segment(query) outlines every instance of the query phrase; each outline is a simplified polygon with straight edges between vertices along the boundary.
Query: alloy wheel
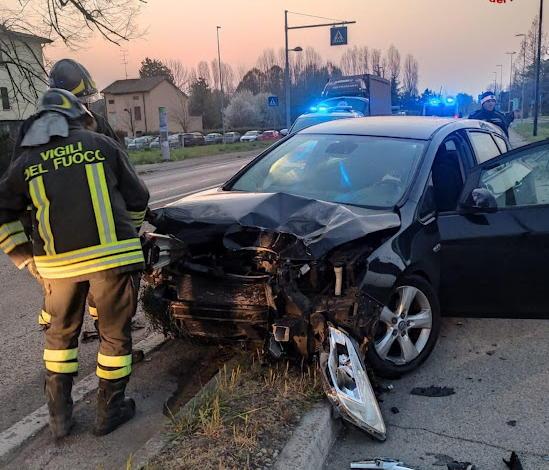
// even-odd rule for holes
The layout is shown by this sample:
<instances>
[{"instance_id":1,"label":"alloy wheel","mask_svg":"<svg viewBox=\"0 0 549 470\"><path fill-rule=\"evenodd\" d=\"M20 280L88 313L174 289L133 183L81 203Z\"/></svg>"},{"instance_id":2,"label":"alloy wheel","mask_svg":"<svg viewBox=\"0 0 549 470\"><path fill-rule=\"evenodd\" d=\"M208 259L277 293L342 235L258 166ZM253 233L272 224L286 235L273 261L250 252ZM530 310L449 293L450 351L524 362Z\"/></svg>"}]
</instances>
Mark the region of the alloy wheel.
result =
<instances>
[{"instance_id":1,"label":"alloy wheel","mask_svg":"<svg viewBox=\"0 0 549 470\"><path fill-rule=\"evenodd\" d=\"M416 359L426 346L431 333L433 321L433 315L431 306L426 295L419 288L404 285L397 288L389 305L384 307L381 313L375 337L374 344L377 353L381 359L390 361L397 365L405 365Z\"/></svg>"}]
</instances>

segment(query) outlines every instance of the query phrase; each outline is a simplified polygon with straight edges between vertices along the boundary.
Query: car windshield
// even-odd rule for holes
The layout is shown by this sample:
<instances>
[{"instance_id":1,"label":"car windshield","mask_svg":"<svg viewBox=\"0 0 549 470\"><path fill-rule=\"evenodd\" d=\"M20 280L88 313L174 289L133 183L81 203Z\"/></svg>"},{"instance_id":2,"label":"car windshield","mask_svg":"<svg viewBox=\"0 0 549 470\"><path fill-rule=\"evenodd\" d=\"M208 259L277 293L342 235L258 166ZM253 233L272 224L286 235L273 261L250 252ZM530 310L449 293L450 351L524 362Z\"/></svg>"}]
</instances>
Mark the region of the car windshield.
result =
<instances>
[{"instance_id":1,"label":"car windshield","mask_svg":"<svg viewBox=\"0 0 549 470\"><path fill-rule=\"evenodd\" d=\"M337 115L327 114L322 115L306 116L298 117L291 128L289 133L295 133L301 130L311 126L325 122L353 117L351 114L347 115L343 115L339 114Z\"/></svg>"},{"instance_id":2,"label":"car windshield","mask_svg":"<svg viewBox=\"0 0 549 470\"><path fill-rule=\"evenodd\" d=\"M134 143L145 143L147 140L147 138L145 137L139 137L134 140Z\"/></svg>"},{"instance_id":3,"label":"car windshield","mask_svg":"<svg viewBox=\"0 0 549 470\"><path fill-rule=\"evenodd\" d=\"M254 136L259 134L259 131L247 131L245 134L245 135L250 136Z\"/></svg>"},{"instance_id":4,"label":"car windshield","mask_svg":"<svg viewBox=\"0 0 549 470\"><path fill-rule=\"evenodd\" d=\"M425 147L425 142L405 139L358 136L305 134L296 135L264 156L238 179L232 186L232 190L269 193L282 192L324 201L376 208L386 208L394 206L402 197L410 183L413 174Z\"/></svg>"},{"instance_id":5,"label":"car windshield","mask_svg":"<svg viewBox=\"0 0 549 470\"><path fill-rule=\"evenodd\" d=\"M367 114L368 110L368 101L363 99L356 98L350 97L340 97L334 98L327 99L319 103L316 107L321 107L323 106L329 108L348 106L352 107L352 109L361 113Z\"/></svg>"}]
</instances>

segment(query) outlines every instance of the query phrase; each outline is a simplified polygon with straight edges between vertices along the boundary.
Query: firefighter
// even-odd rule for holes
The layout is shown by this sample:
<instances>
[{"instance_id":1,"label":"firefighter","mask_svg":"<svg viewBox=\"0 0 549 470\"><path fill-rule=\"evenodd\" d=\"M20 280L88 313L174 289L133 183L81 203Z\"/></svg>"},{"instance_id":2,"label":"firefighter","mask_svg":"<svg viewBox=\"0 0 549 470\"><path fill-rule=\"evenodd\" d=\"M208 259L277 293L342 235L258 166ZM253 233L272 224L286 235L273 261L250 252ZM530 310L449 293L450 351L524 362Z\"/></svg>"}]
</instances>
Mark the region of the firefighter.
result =
<instances>
[{"instance_id":1,"label":"firefighter","mask_svg":"<svg viewBox=\"0 0 549 470\"><path fill-rule=\"evenodd\" d=\"M480 99L481 109L474 112L469 116L469 119L475 119L487 121L501 128L507 137L509 135L508 131L509 125L514 121L514 112L504 114L496 110L496 97L494 93L490 91L486 91L480 95Z\"/></svg>"},{"instance_id":2,"label":"firefighter","mask_svg":"<svg viewBox=\"0 0 549 470\"><path fill-rule=\"evenodd\" d=\"M120 140L109 124L107 120L100 115L92 112L89 108L89 104L92 99L98 92L94 81L87 69L79 63L71 59L61 59L54 64L49 75L49 83L52 88L61 88L69 91L78 98L80 102L86 106L94 118L96 125L93 130L112 138L120 142ZM20 155L23 149L20 145L24 136L38 115L34 115L23 122L18 135L12 157L13 160ZM88 310L90 315L94 321L94 325L97 329L98 322L96 305L92 295L88 296ZM38 318L39 324L44 328L48 328L50 321L50 316L46 309L42 308ZM23 216L24 225L28 227L28 218Z\"/></svg>"},{"instance_id":3,"label":"firefighter","mask_svg":"<svg viewBox=\"0 0 549 470\"><path fill-rule=\"evenodd\" d=\"M135 416L135 401L124 396L132 366L132 347L130 323L137 307L137 289L136 276L143 267L144 259L136 227L142 224L149 197L147 189L130 165L122 147L110 138L90 131L96 125L93 116L69 91L51 88L42 97L37 114L21 141L23 152L10 166L0 185L0 246L20 269L26 268L44 284L46 310L51 317L51 323L45 332L44 360L46 371L45 390L50 419L50 427L55 440L68 435L73 424L71 391L74 377L78 369L78 338L82 324L87 294L91 292L96 300L100 337L100 342L96 372L99 378L97 414L94 430L95 435L105 435ZM32 245L19 218L30 204L32 209Z\"/></svg>"}]
</instances>

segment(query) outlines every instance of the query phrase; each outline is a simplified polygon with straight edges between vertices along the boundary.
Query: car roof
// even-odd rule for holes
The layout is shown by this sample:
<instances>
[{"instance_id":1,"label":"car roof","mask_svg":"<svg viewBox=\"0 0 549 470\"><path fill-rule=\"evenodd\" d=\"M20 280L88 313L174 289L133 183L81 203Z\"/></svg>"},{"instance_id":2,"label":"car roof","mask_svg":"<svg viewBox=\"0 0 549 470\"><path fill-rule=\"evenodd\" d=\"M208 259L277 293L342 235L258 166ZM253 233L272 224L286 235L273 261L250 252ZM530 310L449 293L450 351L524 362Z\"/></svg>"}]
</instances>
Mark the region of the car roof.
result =
<instances>
[{"instance_id":1,"label":"car roof","mask_svg":"<svg viewBox=\"0 0 549 470\"><path fill-rule=\"evenodd\" d=\"M496 127L483 121L465 119L415 116L371 116L345 120L334 120L306 128L298 132L302 134L332 134L377 136L407 138L422 140L429 140L438 130L451 125L453 131L463 128L486 128L498 132Z\"/></svg>"}]
</instances>

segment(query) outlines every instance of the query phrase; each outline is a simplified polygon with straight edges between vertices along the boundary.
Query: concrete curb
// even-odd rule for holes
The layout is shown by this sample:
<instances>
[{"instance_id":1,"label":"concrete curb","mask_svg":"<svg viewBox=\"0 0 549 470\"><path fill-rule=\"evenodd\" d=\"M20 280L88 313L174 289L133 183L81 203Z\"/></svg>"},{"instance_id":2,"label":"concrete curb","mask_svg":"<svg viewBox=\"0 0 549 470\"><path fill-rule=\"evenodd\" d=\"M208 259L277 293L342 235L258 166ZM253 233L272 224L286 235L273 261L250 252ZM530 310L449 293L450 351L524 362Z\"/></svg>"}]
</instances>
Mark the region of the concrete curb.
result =
<instances>
[{"instance_id":1,"label":"concrete curb","mask_svg":"<svg viewBox=\"0 0 549 470\"><path fill-rule=\"evenodd\" d=\"M47 406L44 405L35 411L27 416L4 431L0 435L0 463L4 463L9 457L29 440L48 425L49 417ZM73 387L72 396L75 404L79 402L86 396L97 388L98 382L97 376L93 373L87 376L80 381ZM140 341L134 348L143 350L145 354L149 354L161 346L167 339L161 334L155 333Z\"/></svg>"},{"instance_id":2,"label":"concrete curb","mask_svg":"<svg viewBox=\"0 0 549 470\"><path fill-rule=\"evenodd\" d=\"M335 420L332 416L331 406L326 400L323 403L316 405L304 416L280 454L272 469L277 470L317 470L322 468L331 448L338 436L342 428L341 420Z\"/></svg>"},{"instance_id":3,"label":"concrete curb","mask_svg":"<svg viewBox=\"0 0 549 470\"><path fill-rule=\"evenodd\" d=\"M141 469L146 468L149 462L163 451L173 441L173 437L164 429L159 431L152 437L139 449L131 455L131 469ZM214 390L221 372L225 367L228 372L238 364L234 358L224 365L200 390L196 395L192 398L173 416L175 420L191 409L200 406L201 402L205 399L208 393Z\"/></svg>"}]
</instances>

